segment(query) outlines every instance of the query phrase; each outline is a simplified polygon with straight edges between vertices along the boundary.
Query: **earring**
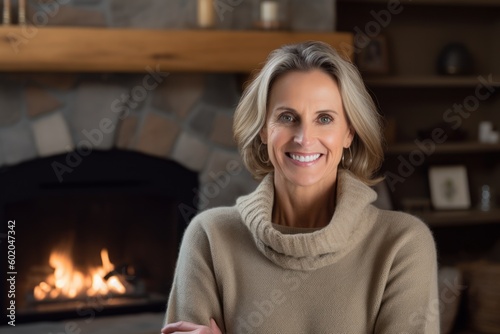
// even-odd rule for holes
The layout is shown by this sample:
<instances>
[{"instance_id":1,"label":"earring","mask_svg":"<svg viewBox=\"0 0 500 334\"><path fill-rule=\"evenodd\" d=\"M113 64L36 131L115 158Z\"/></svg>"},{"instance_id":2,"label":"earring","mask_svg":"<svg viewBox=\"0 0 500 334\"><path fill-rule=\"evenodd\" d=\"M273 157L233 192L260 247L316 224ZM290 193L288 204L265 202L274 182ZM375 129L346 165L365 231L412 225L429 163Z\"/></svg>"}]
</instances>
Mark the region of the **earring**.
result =
<instances>
[{"instance_id":1,"label":"earring","mask_svg":"<svg viewBox=\"0 0 500 334\"><path fill-rule=\"evenodd\" d=\"M266 149L262 150L262 146L266 146L267 145L262 142L260 142L258 149L258 157L261 162L265 165L268 165L270 162L269 157L266 152L266 154L264 154L268 157L265 159L262 158L262 153L267 151Z\"/></svg>"},{"instance_id":2,"label":"earring","mask_svg":"<svg viewBox=\"0 0 500 334\"><path fill-rule=\"evenodd\" d=\"M345 155L345 150L343 153L341 160L342 167L348 171L351 166L353 161L353 157L351 149L351 147L348 147L349 153L349 158L346 162Z\"/></svg>"}]
</instances>

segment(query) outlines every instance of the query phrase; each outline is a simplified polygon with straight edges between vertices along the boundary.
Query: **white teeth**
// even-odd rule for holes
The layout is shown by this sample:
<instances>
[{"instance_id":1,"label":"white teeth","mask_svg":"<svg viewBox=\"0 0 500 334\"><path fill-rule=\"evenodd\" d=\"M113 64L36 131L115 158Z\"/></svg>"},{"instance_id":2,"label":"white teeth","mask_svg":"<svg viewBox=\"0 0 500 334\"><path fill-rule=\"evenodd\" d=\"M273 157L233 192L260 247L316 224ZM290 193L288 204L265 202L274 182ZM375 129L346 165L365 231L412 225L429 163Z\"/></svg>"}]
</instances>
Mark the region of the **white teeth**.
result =
<instances>
[{"instance_id":1,"label":"white teeth","mask_svg":"<svg viewBox=\"0 0 500 334\"><path fill-rule=\"evenodd\" d=\"M300 162L309 162L317 160L320 156L320 154L316 154L307 156L298 155L290 154L291 158Z\"/></svg>"}]
</instances>

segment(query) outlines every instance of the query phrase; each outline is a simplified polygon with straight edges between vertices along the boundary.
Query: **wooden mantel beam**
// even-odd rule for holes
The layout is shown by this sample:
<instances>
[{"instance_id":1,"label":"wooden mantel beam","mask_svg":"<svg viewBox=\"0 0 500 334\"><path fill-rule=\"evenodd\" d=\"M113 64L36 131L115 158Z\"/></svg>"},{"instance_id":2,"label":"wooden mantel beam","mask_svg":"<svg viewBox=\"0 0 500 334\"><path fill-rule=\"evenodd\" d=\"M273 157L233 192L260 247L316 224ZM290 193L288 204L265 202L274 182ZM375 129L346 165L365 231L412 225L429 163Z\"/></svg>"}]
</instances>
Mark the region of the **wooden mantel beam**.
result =
<instances>
[{"instance_id":1,"label":"wooden mantel beam","mask_svg":"<svg viewBox=\"0 0 500 334\"><path fill-rule=\"evenodd\" d=\"M33 27L5 26L0 28L0 72L145 72L147 67L155 68L159 65L160 71L182 72L222 72L249 73L263 63L270 51L284 44L293 43L308 40L320 40L326 42L339 49L350 50L346 45L352 45L352 33L306 33L284 32L205 30L154 30L95 28L46 27L41 28Z\"/></svg>"}]
</instances>

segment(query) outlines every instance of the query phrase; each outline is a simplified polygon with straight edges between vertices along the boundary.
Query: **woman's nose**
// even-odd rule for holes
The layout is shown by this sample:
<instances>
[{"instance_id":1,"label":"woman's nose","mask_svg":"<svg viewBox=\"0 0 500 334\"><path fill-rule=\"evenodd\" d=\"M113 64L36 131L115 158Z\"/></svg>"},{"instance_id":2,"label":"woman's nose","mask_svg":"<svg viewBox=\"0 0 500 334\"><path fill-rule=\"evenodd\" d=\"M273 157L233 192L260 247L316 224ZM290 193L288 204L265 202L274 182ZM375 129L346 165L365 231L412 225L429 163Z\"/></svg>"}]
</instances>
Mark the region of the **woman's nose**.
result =
<instances>
[{"instance_id":1,"label":"woman's nose","mask_svg":"<svg viewBox=\"0 0 500 334\"><path fill-rule=\"evenodd\" d=\"M297 127L297 130L294 137L294 142L302 146L305 146L310 145L314 138L314 135L312 127L308 125L302 125L301 123L301 125Z\"/></svg>"}]
</instances>

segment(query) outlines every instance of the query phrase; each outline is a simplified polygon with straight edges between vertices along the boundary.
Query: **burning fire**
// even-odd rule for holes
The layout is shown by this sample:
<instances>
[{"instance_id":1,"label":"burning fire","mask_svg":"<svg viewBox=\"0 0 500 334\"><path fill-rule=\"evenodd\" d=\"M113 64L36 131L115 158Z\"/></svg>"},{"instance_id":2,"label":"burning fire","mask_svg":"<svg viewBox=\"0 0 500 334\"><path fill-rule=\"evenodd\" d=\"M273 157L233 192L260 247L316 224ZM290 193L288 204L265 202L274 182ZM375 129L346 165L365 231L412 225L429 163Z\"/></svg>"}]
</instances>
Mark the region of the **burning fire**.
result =
<instances>
[{"instance_id":1,"label":"burning fire","mask_svg":"<svg viewBox=\"0 0 500 334\"><path fill-rule=\"evenodd\" d=\"M34 289L34 296L36 300L67 298L71 299L82 296L93 296L113 294L123 294L127 292L127 283L116 276L112 276L107 279L104 278L115 269L109 258L107 249L101 249L101 256L102 266L95 268L91 268L87 274L82 273L75 268L68 252L56 250L50 254L49 264L55 271L48 276L46 280L38 284Z\"/></svg>"}]
</instances>

